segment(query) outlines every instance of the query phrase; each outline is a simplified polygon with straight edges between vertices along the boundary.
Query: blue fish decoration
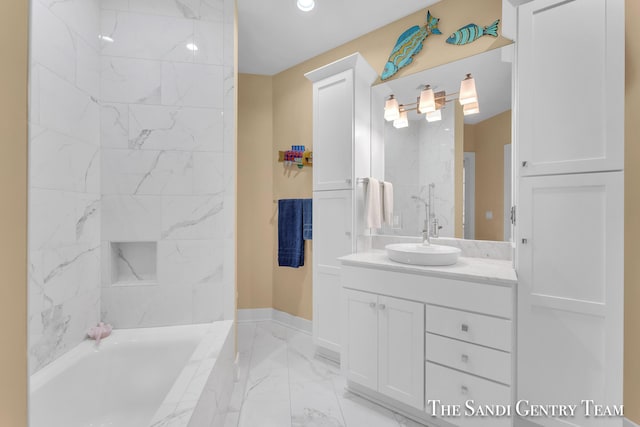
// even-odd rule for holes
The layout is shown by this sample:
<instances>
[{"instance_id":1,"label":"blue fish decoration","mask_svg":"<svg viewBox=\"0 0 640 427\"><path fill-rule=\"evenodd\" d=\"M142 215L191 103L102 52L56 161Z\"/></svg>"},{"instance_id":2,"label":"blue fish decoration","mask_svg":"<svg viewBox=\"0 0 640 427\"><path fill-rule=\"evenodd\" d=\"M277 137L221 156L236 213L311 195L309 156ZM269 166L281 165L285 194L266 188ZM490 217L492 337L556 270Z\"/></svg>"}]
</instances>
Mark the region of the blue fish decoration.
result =
<instances>
[{"instance_id":1,"label":"blue fish decoration","mask_svg":"<svg viewBox=\"0 0 640 427\"><path fill-rule=\"evenodd\" d=\"M399 70L412 62L413 56L420 52L423 46L423 41L431 34L443 34L437 27L439 19L432 16L428 10L426 18L426 25L422 27L417 25L410 28L401 34L396 43L392 51L381 75L381 80L385 80L396 74Z\"/></svg>"},{"instance_id":2,"label":"blue fish decoration","mask_svg":"<svg viewBox=\"0 0 640 427\"><path fill-rule=\"evenodd\" d=\"M485 35L490 35L494 37L498 36L497 30L498 30L499 19L490 25L484 28L472 23L461 28L452 34L446 41L446 43L457 45L462 45L470 43Z\"/></svg>"}]
</instances>

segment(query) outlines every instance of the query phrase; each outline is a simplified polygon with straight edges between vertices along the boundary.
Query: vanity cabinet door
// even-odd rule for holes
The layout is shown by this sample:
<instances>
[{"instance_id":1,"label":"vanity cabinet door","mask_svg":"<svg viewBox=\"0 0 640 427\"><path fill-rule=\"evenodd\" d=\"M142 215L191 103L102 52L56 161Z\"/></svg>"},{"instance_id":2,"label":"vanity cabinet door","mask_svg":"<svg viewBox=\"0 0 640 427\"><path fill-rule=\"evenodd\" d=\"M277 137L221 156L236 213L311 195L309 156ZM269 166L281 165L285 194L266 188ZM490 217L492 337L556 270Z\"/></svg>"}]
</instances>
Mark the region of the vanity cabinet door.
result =
<instances>
[{"instance_id":1,"label":"vanity cabinet door","mask_svg":"<svg viewBox=\"0 0 640 427\"><path fill-rule=\"evenodd\" d=\"M352 169L354 106L354 93L353 70L347 70L314 83L313 92L314 115L313 120L313 146L314 150L313 187L314 191L345 189L352 188Z\"/></svg>"},{"instance_id":2,"label":"vanity cabinet door","mask_svg":"<svg viewBox=\"0 0 640 427\"><path fill-rule=\"evenodd\" d=\"M619 170L623 169L624 155L624 69L625 65L624 2L617 0L536 0L518 7L516 118L520 176L525 176Z\"/></svg>"},{"instance_id":3,"label":"vanity cabinet door","mask_svg":"<svg viewBox=\"0 0 640 427\"><path fill-rule=\"evenodd\" d=\"M352 202L352 190L342 190L338 191L328 191L314 192L313 198L313 332L315 345L335 353L340 353L340 264L337 258L351 253L355 250L352 234L353 227Z\"/></svg>"},{"instance_id":4,"label":"vanity cabinet door","mask_svg":"<svg viewBox=\"0 0 640 427\"><path fill-rule=\"evenodd\" d=\"M343 288L343 343L341 362L343 370L346 374L347 379L376 391L378 385L378 314L377 295Z\"/></svg>"},{"instance_id":5,"label":"vanity cabinet door","mask_svg":"<svg viewBox=\"0 0 640 427\"><path fill-rule=\"evenodd\" d=\"M517 375L518 399L579 404L584 399L592 399L599 404L622 405L623 355L623 309L624 267L623 244L624 230L623 191L624 177L622 171L608 173L564 175L526 178L521 181L520 195L522 216L519 224L521 238L518 243L520 262L518 277L518 350ZM547 426L562 426L601 427L622 425L621 417L585 418L584 411L578 410L578 415L569 422L548 421Z\"/></svg>"},{"instance_id":6,"label":"vanity cabinet door","mask_svg":"<svg viewBox=\"0 0 640 427\"><path fill-rule=\"evenodd\" d=\"M421 410L424 408L424 324L424 304L391 297L378 296L379 368L378 392Z\"/></svg>"}]
</instances>

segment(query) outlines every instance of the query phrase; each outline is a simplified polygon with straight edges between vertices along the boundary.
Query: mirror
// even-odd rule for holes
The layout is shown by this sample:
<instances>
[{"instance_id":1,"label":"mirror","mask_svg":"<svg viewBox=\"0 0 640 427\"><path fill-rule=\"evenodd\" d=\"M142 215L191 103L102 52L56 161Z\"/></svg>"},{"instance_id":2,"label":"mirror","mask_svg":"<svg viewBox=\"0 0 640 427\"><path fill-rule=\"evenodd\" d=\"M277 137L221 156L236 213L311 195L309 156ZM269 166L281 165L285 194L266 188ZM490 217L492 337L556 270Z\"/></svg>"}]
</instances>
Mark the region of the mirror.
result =
<instances>
[{"instance_id":1,"label":"mirror","mask_svg":"<svg viewBox=\"0 0 640 427\"><path fill-rule=\"evenodd\" d=\"M372 87L372 167L374 176L380 176L394 185L394 211L393 224L384 226L377 234L418 236L422 234L427 216L427 203L431 206L431 223L436 218L439 228L439 236L483 240L510 240L511 174L511 130L512 46L506 46ZM418 96L428 83L438 97L438 93L443 91L447 94L441 112L441 120L429 122L415 111ZM479 113L466 115L457 98L461 82L468 72L473 74L478 95ZM396 128L392 121L384 121L384 103L391 94L407 109L408 127Z\"/></svg>"}]
</instances>

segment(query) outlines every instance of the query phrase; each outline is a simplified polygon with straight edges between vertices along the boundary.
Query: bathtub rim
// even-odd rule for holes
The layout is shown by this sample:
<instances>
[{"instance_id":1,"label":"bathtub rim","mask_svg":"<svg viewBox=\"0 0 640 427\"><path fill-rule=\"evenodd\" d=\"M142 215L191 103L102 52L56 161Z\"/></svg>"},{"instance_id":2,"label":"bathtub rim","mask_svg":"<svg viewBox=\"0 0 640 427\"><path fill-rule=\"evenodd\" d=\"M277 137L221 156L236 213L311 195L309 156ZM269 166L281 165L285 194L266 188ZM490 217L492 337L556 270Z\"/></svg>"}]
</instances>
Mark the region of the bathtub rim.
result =
<instances>
[{"instance_id":1,"label":"bathtub rim","mask_svg":"<svg viewBox=\"0 0 640 427\"><path fill-rule=\"evenodd\" d=\"M85 358L102 350L106 351L124 343L165 342L179 337L183 339L200 338L195 344L194 352L198 346L200 341L207 333L213 323L206 323L138 328L114 329L111 335L100 342L98 347L94 341L87 338L64 354L29 376L29 397L75 364Z\"/></svg>"}]
</instances>

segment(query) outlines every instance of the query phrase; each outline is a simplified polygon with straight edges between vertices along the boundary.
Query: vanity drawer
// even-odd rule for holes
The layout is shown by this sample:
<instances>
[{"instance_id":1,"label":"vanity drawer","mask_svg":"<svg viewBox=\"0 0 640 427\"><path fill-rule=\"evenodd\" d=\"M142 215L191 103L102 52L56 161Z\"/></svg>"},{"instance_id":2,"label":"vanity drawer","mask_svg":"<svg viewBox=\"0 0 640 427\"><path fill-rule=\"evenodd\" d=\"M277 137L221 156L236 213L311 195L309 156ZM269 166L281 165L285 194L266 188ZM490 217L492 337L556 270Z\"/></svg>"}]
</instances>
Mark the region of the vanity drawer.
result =
<instances>
[{"instance_id":1,"label":"vanity drawer","mask_svg":"<svg viewBox=\"0 0 640 427\"><path fill-rule=\"evenodd\" d=\"M505 352L484 347L427 333L425 343L425 353L427 361L434 362L509 385L511 384L511 377L512 373L511 364L511 354Z\"/></svg>"},{"instance_id":2,"label":"vanity drawer","mask_svg":"<svg viewBox=\"0 0 640 427\"><path fill-rule=\"evenodd\" d=\"M512 347L512 321L448 308L426 305L425 328L428 332L494 348L510 352Z\"/></svg>"},{"instance_id":3,"label":"vanity drawer","mask_svg":"<svg viewBox=\"0 0 640 427\"><path fill-rule=\"evenodd\" d=\"M511 391L510 387L496 383L451 369L427 362L425 372L425 394L426 402L425 409L428 414L432 415L433 401L439 400L442 405L460 405L460 416L442 418L456 426L467 427L507 427L512 426L512 418L507 416L493 417L489 416L485 417L475 416L465 407L467 401L477 415L477 408L482 405L504 405L508 408L511 403ZM440 415L436 406L436 416Z\"/></svg>"}]
</instances>

